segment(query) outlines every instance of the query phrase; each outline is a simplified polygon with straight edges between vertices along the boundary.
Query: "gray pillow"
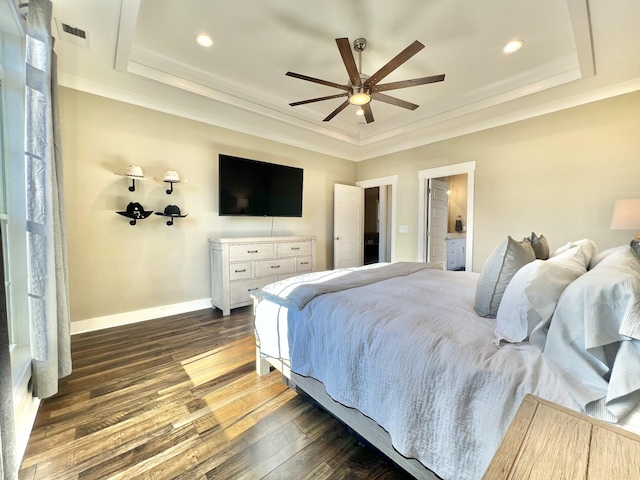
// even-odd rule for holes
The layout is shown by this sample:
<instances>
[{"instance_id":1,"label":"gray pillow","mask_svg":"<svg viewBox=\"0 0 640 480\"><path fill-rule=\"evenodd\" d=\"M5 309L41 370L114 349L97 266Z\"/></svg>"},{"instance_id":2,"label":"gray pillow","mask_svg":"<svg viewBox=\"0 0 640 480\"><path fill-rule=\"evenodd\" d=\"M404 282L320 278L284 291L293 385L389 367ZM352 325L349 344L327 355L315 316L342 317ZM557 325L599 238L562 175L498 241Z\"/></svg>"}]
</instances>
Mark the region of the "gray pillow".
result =
<instances>
[{"instance_id":1,"label":"gray pillow","mask_svg":"<svg viewBox=\"0 0 640 480\"><path fill-rule=\"evenodd\" d=\"M488 258L483 267L478 280L475 298L474 309L481 317L496 317L499 306L506 288L513 276L522 266L535 260L535 254L528 238L519 243L509 236L506 240L495 249Z\"/></svg>"},{"instance_id":2,"label":"gray pillow","mask_svg":"<svg viewBox=\"0 0 640 480\"><path fill-rule=\"evenodd\" d=\"M537 236L533 231L530 238L530 241L537 259L548 260L550 252L548 243L544 235Z\"/></svg>"}]
</instances>

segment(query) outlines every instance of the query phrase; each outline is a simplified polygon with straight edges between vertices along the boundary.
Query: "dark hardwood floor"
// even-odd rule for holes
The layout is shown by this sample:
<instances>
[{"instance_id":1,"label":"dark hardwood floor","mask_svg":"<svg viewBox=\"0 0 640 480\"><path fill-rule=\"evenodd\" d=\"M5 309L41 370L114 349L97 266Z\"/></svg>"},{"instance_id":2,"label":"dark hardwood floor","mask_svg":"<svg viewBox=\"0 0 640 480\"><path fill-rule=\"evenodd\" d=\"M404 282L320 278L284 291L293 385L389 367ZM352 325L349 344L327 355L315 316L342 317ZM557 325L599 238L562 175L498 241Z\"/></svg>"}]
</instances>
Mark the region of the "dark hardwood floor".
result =
<instances>
[{"instance_id":1,"label":"dark hardwood floor","mask_svg":"<svg viewBox=\"0 0 640 480\"><path fill-rule=\"evenodd\" d=\"M263 377L255 375L255 350L251 307L234 310L231 316L222 318L219 311L207 310L73 336L72 341L73 373L61 381L58 395L42 402L19 473L20 480L89 479L322 479L327 478L399 479L410 478L406 473L360 444L335 420L286 387L276 370Z\"/></svg>"}]
</instances>

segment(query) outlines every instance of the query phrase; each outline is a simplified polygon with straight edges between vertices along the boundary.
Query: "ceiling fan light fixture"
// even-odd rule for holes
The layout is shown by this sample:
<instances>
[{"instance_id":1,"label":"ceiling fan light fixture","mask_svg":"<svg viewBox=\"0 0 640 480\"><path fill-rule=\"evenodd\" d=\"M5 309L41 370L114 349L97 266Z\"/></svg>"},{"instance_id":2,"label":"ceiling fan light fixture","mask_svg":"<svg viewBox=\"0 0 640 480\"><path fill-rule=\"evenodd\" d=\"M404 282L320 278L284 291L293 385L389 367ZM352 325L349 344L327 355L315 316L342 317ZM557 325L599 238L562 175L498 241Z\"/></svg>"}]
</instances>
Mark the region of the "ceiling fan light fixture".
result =
<instances>
[{"instance_id":1,"label":"ceiling fan light fixture","mask_svg":"<svg viewBox=\"0 0 640 480\"><path fill-rule=\"evenodd\" d=\"M353 86L350 93L349 98L349 102L354 105L363 105L368 104L371 100L371 96L365 87L359 86Z\"/></svg>"},{"instance_id":2,"label":"ceiling fan light fixture","mask_svg":"<svg viewBox=\"0 0 640 480\"><path fill-rule=\"evenodd\" d=\"M364 105L370 102L371 101L371 97L366 93L355 93L349 97L349 101L351 104L358 105Z\"/></svg>"}]
</instances>

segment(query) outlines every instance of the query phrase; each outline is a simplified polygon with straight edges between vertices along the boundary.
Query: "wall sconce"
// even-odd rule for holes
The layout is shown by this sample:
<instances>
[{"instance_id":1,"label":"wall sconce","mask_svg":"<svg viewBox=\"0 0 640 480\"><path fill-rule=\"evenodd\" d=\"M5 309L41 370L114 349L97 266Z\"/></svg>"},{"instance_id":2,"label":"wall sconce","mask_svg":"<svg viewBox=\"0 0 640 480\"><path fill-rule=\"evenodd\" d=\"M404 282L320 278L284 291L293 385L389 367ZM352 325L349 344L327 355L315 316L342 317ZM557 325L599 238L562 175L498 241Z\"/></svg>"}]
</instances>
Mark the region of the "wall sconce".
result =
<instances>
[{"instance_id":1,"label":"wall sconce","mask_svg":"<svg viewBox=\"0 0 640 480\"><path fill-rule=\"evenodd\" d=\"M631 240L630 247L638 259L640 259L640 199L626 199L616 201L611 226L611 230L634 230L637 232L635 238Z\"/></svg>"}]
</instances>

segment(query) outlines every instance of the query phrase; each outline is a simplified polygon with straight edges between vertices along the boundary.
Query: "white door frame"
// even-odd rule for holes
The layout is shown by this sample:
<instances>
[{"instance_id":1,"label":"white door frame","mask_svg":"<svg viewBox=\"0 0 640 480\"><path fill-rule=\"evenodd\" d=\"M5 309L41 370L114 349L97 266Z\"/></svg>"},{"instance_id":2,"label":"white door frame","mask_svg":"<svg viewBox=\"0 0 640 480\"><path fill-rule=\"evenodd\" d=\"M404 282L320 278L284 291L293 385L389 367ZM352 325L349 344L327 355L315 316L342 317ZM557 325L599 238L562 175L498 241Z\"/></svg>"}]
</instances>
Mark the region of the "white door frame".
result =
<instances>
[{"instance_id":1,"label":"white door frame","mask_svg":"<svg viewBox=\"0 0 640 480\"><path fill-rule=\"evenodd\" d=\"M382 221L386 221L390 213L391 224L390 233L391 231L390 246L390 259L384 259L391 262L395 261L396 225L396 209L397 175L391 175L393 176L381 177L367 180L357 181L356 185L364 189L369 188L390 186L391 190L391 211L387 213L384 209L387 203L385 200L383 208L383 196L381 187L380 206L380 216L381 220L380 229L380 244L379 248L382 252L386 250L386 228L382 230Z\"/></svg>"},{"instance_id":2,"label":"white door frame","mask_svg":"<svg viewBox=\"0 0 640 480\"><path fill-rule=\"evenodd\" d=\"M419 187L418 224L418 262L426 262L426 211L425 207L428 188L428 180L431 178L437 178L464 174L468 174L467 181L467 215L466 224L467 228L466 251L466 260L467 270L472 271L472 265L474 212L474 184L476 161L472 161L423 170L418 172Z\"/></svg>"}]
</instances>

